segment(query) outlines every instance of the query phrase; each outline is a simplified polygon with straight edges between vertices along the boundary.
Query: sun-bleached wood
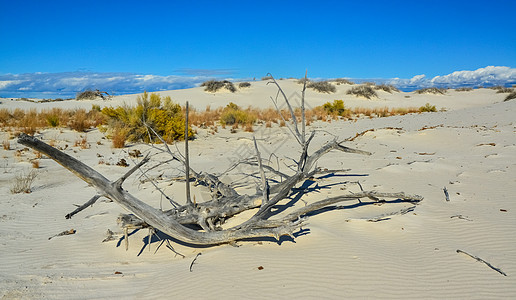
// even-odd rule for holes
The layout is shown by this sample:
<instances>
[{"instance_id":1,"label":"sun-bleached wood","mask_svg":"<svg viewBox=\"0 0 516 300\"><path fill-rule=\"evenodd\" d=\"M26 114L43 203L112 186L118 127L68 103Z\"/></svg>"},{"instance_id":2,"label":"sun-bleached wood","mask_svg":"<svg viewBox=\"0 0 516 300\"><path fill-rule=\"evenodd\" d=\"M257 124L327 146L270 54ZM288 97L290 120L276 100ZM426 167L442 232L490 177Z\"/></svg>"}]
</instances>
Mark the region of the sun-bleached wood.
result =
<instances>
[{"instance_id":1,"label":"sun-bleached wood","mask_svg":"<svg viewBox=\"0 0 516 300\"><path fill-rule=\"evenodd\" d=\"M147 156L118 180L112 182L96 171L82 162L32 136L21 134L18 139L19 143L43 153L63 166L97 190L97 194L108 198L119 204L137 217L134 222L137 226L155 228L180 241L196 245L216 245L249 238L266 237L273 237L279 240L282 235L292 236L303 225L309 213L340 202L368 198L376 202L381 198L390 198L413 203L420 202L423 198L417 195L406 195L402 193L384 193L368 191L352 194L347 194L321 200L294 211L281 218L273 219L271 211L275 205L287 198L297 184L318 174L324 174L331 171L316 166L317 161L331 150L370 156L369 152L344 146L344 141L331 140L309 155L309 146L316 133L312 132L307 138L305 131L304 98L305 85L303 89L302 100L302 124L301 131L293 108L278 83L271 77L278 90L278 95L282 94L290 111L293 122L289 129L301 147L301 155L297 163L297 168L292 176L263 164L255 138L256 162L249 160L243 163L258 165L262 184L261 189L253 195L241 195L230 185L224 183L215 175L193 170L189 164L188 145L186 140L185 156L173 152L162 138L147 124L148 129L161 140L167 153L171 155L172 159L181 162L186 169L187 195L187 203L167 211L158 210L132 195L122 188L124 180L150 160ZM189 181L208 187L212 192L212 200L200 203L193 203L189 198ZM221 225L232 217L244 211L257 208L256 214L244 222L231 228L222 229ZM265 170L282 177L282 181L269 186L269 181L266 177ZM185 123L185 140L188 138L188 116ZM199 225L202 230L192 229L191 224ZM334 173L347 170L330 170Z\"/></svg>"}]
</instances>

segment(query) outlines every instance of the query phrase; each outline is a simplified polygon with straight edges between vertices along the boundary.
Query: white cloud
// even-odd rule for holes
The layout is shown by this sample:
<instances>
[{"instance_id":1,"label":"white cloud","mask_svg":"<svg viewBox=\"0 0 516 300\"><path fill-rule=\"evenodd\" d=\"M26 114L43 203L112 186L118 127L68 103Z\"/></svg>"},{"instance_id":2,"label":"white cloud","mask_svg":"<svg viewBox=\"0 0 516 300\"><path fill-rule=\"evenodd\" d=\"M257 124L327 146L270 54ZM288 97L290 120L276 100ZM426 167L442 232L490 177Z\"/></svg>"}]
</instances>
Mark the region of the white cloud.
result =
<instances>
[{"instance_id":1,"label":"white cloud","mask_svg":"<svg viewBox=\"0 0 516 300\"><path fill-rule=\"evenodd\" d=\"M472 85L480 83L481 84L490 85L503 84L512 81L516 81L516 70L508 67L501 67L489 66L487 67L478 69L474 71L457 71L447 75L441 76L437 76L431 79L431 82L435 84L460 85Z\"/></svg>"},{"instance_id":2,"label":"white cloud","mask_svg":"<svg viewBox=\"0 0 516 300\"><path fill-rule=\"evenodd\" d=\"M205 81L214 77L205 75L189 76L179 76L175 75L163 76L148 74L114 73L72 72L54 73L39 73L0 75L0 97L74 97L77 92L87 89L98 89L115 94L139 93L145 90L150 91L158 91L189 88L196 86ZM478 86L509 85L516 84L516 69L502 66L490 66L472 71L457 71L450 74L428 78L424 74L415 76L409 79L398 78L386 79L363 79L354 81L371 81L392 84L403 90L410 90L434 86L441 87ZM206 70L194 70L200 73L210 73Z\"/></svg>"},{"instance_id":3,"label":"white cloud","mask_svg":"<svg viewBox=\"0 0 516 300\"><path fill-rule=\"evenodd\" d=\"M402 79L398 78L379 80L377 81L384 83L392 84L404 90L411 90L428 87L443 87L454 88L458 87L491 86L500 85L504 86L516 84L516 69L502 66L489 66L484 68L480 68L472 71L467 70L463 71L456 71L450 74L428 78L424 75L417 75L409 79Z\"/></svg>"},{"instance_id":4,"label":"white cloud","mask_svg":"<svg viewBox=\"0 0 516 300\"><path fill-rule=\"evenodd\" d=\"M171 76L143 75L127 73L103 73L81 72L45 73L14 74L0 75L0 97L74 97L77 92L87 89L99 89L110 93L117 94L138 93L145 90L152 91L169 90L187 88L193 87L207 80L212 79L212 77L200 76Z\"/></svg>"}]
</instances>

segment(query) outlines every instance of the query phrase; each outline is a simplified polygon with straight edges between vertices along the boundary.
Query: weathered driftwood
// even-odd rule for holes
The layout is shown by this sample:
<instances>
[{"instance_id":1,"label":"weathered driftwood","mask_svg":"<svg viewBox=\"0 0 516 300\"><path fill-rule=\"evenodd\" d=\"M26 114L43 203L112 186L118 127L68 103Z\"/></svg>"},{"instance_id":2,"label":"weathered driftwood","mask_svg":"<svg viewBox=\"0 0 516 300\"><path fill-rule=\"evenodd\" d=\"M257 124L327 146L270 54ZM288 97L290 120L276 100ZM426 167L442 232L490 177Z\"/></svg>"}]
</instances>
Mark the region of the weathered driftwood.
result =
<instances>
[{"instance_id":1,"label":"weathered driftwood","mask_svg":"<svg viewBox=\"0 0 516 300\"><path fill-rule=\"evenodd\" d=\"M309 145L315 135L313 131L308 137L305 133L304 98L304 86L301 105L302 117L301 131L292 107L280 86L271 75L272 81L278 88L278 94L273 101L277 107L277 97L281 94L289 109L293 122L288 127L301 147L302 151L294 174L290 175L263 164L254 138L256 157L242 162L258 166L261 180L261 188L253 195L241 195L231 186L220 181L218 177L212 174L197 172L190 167L187 141L185 145L185 156L172 152L162 138L148 125L149 130L161 140L167 153L174 159L182 163L186 170L187 196L187 203L166 211L158 210L135 197L122 188L123 181L150 160L146 157L117 181L112 182L90 167L70 156L50 146L34 137L23 134L19 137L18 142L42 153L59 163L89 184L97 189L98 195L80 208L81 210L90 205L101 196L111 199L139 218L134 219L122 216L122 221L135 226L155 228L182 242L199 245L213 245L232 242L242 239L260 237L274 237L278 239L285 234L293 237L293 233L301 227L308 213L342 202L367 198L378 202L380 198L391 198L414 203L421 201L422 197L416 195L410 196L403 193L382 193L370 191L363 191L359 193L342 195L315 202L279 218L273 219L271 210L281 201L289 197L297 184L316 175L339 171L323 169L316 166L317 161L328 152L336 150L348 153L370 155L369 152L347 147L335 139L325 144L309 155ZM190 198L189 183L192 179L198 184L208 187L212 192L212 200L200 203L192 202ZM228 219L244 211L257 208L256 212L251 218L239 225L226 229L219 227ZM271 185L266 176L265 170L282 177L282 181ZM191 224L199 225L202 230L193 229ZM187 139L188 130L186 126L185 138ZM186 124L188 124L188 107ZM77 210L67 216L75 214Z\"/></svg>"}]
</instances>

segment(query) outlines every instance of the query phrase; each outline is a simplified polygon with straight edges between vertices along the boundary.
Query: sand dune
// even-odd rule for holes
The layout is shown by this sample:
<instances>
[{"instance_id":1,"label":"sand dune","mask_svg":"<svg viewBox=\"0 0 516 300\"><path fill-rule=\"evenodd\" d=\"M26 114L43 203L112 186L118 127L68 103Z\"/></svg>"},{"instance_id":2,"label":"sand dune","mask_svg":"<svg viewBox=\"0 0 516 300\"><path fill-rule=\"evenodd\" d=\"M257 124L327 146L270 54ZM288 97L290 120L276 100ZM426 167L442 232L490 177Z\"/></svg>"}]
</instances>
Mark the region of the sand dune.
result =
<instances>
[{"instance_id":1,"label":"sand dune","mask_svg":"<svg viewBox=\"0 0 516 300\"><path fill-rule=\"evenodd\" d=\"M333 152L320 160L319 165L331 168L351 168L349 174L319 178L316 182L320 187L331 186L303 196L303 200L309 202L359 189L355 181L367 188L386 192L403 191L424 196L425 200L408 213L391 215L412 206L408 204L362 205L346 203L337 209L311 217L304 233L292 241L285 239L280 245L270 240L238 243L239 247L227 245L203 248L192 248L177 244L172 245L184 258L173 253L154 239L149 250L146 229L131 234L128 252L120 239L102 243L108 229L120 233L115 218L124 210L114 203L99 202L67 221L64 216L95 194L94 190L50 159L43 159L31 194L11 194L10 188L13 177L19 172L30 170L31 150L16 158L13 151L24 148L11 140L12 150L1 150L3 167L0 171L0 298L9 299L163 298L196 299L293 298L490 299L516 297L516 215L516 148L515 101L502 102L504 96L486 89L463 92L450 91L447 95L416 95L412 93L382 93L379 100L357 99L345 94L345 87L341 85L337 93L330 95L307 92L307 103L314 106L336 99L343 99L347 106L382 107L417 107L428 102L449 111L352 121L314 122L308 129L321 131L312 144L314 148L335 135L343 139L373 128L347 145L372 152L370 157ZM113 149L97 129L86 135L91 148L83 149L71 145L81 134L66 130L49 129L42 131L43 141L57 140L60 146L69 145L66 152L83 161L111 179L124 174L127 169L113 165L123 157L130 162L127 152L132 149L149 150L147 145L132 145L124 149ZM251 143L252 133L240 131L234 134L223 128L214 136L199 129L199 138L190 144L193 168L219 173L228 168ZM230 100L243 106L269 107L274 89L263 82L252 82L252 87L244 92L208 94L199 88L161 93L180 103L189 100L195 108L225 106ZM274 151L284 160L298 150L285 128L255 128L255 134L268 150ZM135 95L115 97L111 102L93 101L36 104L2 99L0 107L21 108L58 106L91 108L91 104L112 105L134 102ZM133 179L127 189L153 206L166 208L168 204L148 185ZM235 171L223 179L241 183L240 191L254 191L255 183ZM162 184L163 189L178 201L184 201L182 184ZM485 264L455 251L458 249L479 257L506 272L505 277ZM301 88L295 82L285 80L282 84L288 96ZM68 229L76 229L76 234L48 238ZM195 189L196 199L208 199L205 191ZM449 191L450 202L445 200L444 187ZM190 264L199 252L197 259L190 273ZM6 139L8 134L2 131L0 138ZM160 170L173 175L175 170ZM101 159L111 164L98 164Z\"/></svg>"}]
</instances>

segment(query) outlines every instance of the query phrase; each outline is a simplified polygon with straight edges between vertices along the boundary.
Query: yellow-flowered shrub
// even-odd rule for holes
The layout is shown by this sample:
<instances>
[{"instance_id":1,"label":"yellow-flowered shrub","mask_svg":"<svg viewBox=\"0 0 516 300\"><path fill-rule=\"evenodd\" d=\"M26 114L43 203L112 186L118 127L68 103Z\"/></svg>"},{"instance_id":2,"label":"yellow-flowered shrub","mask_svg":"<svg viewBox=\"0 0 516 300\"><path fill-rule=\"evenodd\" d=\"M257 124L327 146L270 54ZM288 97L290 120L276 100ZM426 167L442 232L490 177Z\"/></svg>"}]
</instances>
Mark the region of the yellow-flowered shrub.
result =
<instances>
[{"instance_id":1,"label":"yellow-flowered shrub","mask_svg":"<svg viewBox=\"0 0 516 300\"><path fill-rule=\"evenodd\" d=\"M119 132L123 128L126 133L126 137L129 141L160 142L145 125L146 124L163 137L166 142L171 142L175 140L181 140L185 138L185 133L184 114L180 105L172 102L171 98L167 96L163 98L158 94L145 92L140 96L137 97L137 107L131 107L126 105L117 107L104 107L101 112L109 118L108 125L112 132ZM192 138L194 134L190 127L188 133L188 138Z\"/></svg>"}]
</instances>

